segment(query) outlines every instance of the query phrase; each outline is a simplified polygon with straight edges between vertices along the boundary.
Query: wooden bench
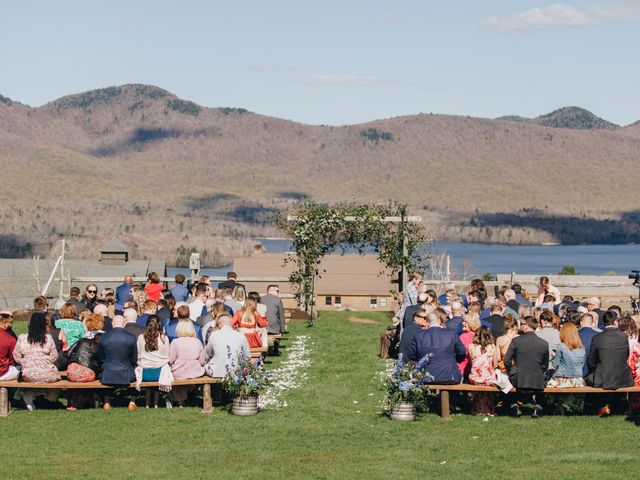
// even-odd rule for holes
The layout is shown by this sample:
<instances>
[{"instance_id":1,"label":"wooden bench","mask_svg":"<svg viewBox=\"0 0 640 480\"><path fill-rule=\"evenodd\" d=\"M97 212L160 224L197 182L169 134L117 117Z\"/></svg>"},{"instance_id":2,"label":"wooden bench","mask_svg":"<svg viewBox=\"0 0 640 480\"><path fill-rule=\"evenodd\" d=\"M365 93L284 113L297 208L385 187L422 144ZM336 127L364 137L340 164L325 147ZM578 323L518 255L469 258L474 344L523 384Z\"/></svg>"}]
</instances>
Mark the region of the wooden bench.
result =
<instances>
[{"instance_id":1,"label":"wooden bench","mask_svg":"<svg viewBox=\"0 0 640 480\"><path fill-rule=\"evenodd\" d=\"M447 420L451 420L450 405L450 399L449 392L453 391L476 392L492 392L496 393L501 392L497 387L491 386L464 384L445 385L431 384L427 388L431 390L437 391L440 397L441 413L441 418ZM606 390L601 388L587 387L581 387L579 388L545 388L542 393L549 394L580 394L625 393L640 393L640 387L630 387L613 390ZM509 393L518 391L514 387Z\"/></svg>"},{"instance_id":2,"label":"wooden bench","mask_svg":"<svg viewBox=\"0 0 640 480\"><path fill-rule=\"evenodd\" d=\"M8 388L34 389L60 389L64 390L71 389L95 389L108 390L114 388L103 384L99 381L87 382L71 382L67 380L62 380L51 383L37 383L19 382L16 380L0 382L0 417L6 417L10 415L11 411L11 407L8 394ZM199 378L182 380L174 380L171 386L190 385L203 385L203 404L202 413L210 413L213 409L213 404L211 392L211 385L221 383L223 379L204 376ZM141 382L140 387L159 387L159 382ZM136 384L131 382L129 388L135 388Z\"/></svg>"}]
</instances>

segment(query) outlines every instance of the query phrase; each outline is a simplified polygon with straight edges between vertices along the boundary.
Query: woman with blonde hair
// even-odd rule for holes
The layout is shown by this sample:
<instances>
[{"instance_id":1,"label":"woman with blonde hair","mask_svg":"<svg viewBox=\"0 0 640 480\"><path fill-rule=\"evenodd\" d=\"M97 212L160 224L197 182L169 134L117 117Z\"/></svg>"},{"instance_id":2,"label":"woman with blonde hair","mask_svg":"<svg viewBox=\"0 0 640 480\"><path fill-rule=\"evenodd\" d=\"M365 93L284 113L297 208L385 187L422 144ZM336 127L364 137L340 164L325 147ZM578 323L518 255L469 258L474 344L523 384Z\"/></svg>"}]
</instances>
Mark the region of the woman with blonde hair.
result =
<instances>
[{"instance_id":1,"label":"woman with blonde hair","mask_svg":"<svg viewBox=\"0 0 640 480\"><path fill-rule=\"evenodd\" d=\"M173 376L175 380L198 378L204 375L205 353L202 343L198 338L193 322L187 318L181 318L178 323L176 329L177 338L171 342L168 362L171 367ZM169 393L171 400L177 402L182 407L187 398L188 390L188 386L174 386Z\"/></svg>"},{"instance_id":2,"label":"woman with blonde hair","mask_svg":"<svg viewBox=\"0 0 640 480\"><path fill-rule=\"evenodd\" d=\"M246 301L247 295L244 286L240 285L236 285L233 289L231 295L234 301L240 304L240 305L244 305L245 299Z\"/></svg>"},{"instance_id":3,"label":"woman with blonde hair","mask_svg":"<svg viewBox=\"0 0 640 480\"><path fill-rule=\"evenodd\" d=\"M231 327L238 329L242 333L244 333L251 348L257 348L262 347L263 342L260 333L257 329L267 327L267 319L261 315L259 313L256 308L256 302L248 297L245 301L244 306L234 314Z\"/></svg>"},{"instance_id":4,"label":"woman with blonde hair","mask_svg":"<svg viewBox=\"0 0 640 480\"><path fill-rule=\"evenodd\" d=\"M461 324L463 332L459 337L466 350L471 343L472 343L475 332L481 327L481 322L479 316L476 314L469 313L464 316ZM470 365L468 356L467 355L462 361L458 363L458 367L463 375L463 378L466 379L469 373Z\"/></svg>"}]
</instances>

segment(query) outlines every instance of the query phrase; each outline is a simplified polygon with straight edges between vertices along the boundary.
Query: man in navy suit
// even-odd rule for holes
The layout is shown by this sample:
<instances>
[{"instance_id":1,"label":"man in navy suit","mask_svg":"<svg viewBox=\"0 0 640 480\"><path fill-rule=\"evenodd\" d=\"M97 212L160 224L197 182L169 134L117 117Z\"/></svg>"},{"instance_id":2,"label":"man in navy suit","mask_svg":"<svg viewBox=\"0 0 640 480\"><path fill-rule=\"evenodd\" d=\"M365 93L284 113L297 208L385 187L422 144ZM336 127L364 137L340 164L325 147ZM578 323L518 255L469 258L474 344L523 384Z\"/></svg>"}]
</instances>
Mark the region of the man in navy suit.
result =
<instances>
[{"instance_id":1,"label":"man in navy suit","mask_svg":"<svg viewBox=\"0 0 640 480\"><path fill-rule=\"evenodd\" d=\"M586 377L588 373L588 369L587 360L589 356L590 349L592 340L599 332L593 328L593 316L590 313L584 314L580 317L580 327L578 331L580 339L584 346L585 352L585 359L583 369L583 376Z\"/></svg>"},{"instance_id":2,"label":"man in navy suit","mask_svg":"<svg viewBox=\"0 0 640 480\"><path fill-rule=\"evenodd\" d=\"M461 382L462 375L456 363L463 360L466 355L466 349L456 332L445 328L438 316L429 314L429 328L417 333L407 351L408 360L418 361L428 354L429 358L426 369L432 377L430 383L439 384L457 384Z\"/></svg>"},{"instance_id":3,"label":"man in navy suit","mask_svg":"<svg viewBox=\"0 0 640 480\"><path fill-rule=\"evenodd\" d=\"M113 320L113 329L103 334L96 350L96 357L101 365L100 380L102 384L113 386L129 386L131 382L135 381L135 369L137 362L137 352L136 337L124 329L124 318L121 316L115 316ZM105 396L104 409L108 410L110 406L109 396ZM129 404L129 409L135 409L135 396Z\"/></svg>"},{"instance_id":4,"label":"man in navy suit","mask_svg":"<svg viewBox=\"0 0 640 480\"><path fill-rule=\"evenodd\" d=\"M120 315L124 310L123 306L125 302L129 300L133 300L132 294L131 294L133 279L129 274L124 277L124 283L116 288L115 293L115 309Z\"/></svg>"}]
</instances>

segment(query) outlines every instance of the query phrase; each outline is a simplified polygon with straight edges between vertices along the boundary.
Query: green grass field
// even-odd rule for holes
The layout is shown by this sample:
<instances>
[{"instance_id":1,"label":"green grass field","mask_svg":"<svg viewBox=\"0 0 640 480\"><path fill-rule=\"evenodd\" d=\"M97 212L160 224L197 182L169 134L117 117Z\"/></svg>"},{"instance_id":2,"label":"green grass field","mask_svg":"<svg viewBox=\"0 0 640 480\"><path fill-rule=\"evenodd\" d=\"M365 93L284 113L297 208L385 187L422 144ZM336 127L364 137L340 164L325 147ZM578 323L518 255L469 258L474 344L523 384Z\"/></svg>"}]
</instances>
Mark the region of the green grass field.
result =
<instances>
[{"instance_id":1,"label":"green grass field","mask_svg":"<svg viewBox=\"0 0 640 480\"><path fill-rule=\"evenodd\" d=\"M387 321L382 314L323 313L312 329L301 322L292 322L289 337L308 335L313 345L307 383L287 396L288 407L278 411L266 411L249 418L235 417L218 408L208 416L194 408L127 411L123 408L69 412L62 410L16 411L8 418L0 420L0 440L3 447L2 472L6 478L137 478L318 478L374 479L409 478L517 478L521 479L562 478L622 478L636 474L640 465L634 442L640 437L638 427L619 416L603 419L588 417L545 417L541 419L498 417L487 421L467 415L456 415L451 423L442 420L435 414L426 414L413 423L394 422L378 414L383 395L377 375L384 363L377 357L378 337ZM355 316L376 321L362 324L349 320ZM270 366L276 366L286 355L286 349Z\"/></svg>"}]
</instances>

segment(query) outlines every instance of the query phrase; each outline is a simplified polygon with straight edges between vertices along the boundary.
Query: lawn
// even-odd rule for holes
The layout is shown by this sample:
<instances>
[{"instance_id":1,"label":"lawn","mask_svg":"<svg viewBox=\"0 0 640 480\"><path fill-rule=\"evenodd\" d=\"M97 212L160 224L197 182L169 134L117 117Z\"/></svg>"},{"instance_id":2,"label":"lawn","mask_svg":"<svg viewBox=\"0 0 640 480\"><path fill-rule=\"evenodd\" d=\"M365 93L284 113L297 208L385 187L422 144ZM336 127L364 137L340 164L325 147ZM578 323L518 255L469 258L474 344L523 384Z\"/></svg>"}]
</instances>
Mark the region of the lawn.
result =
<instances>
[{"instance_id":1,"label":"lawn","mask_svg":"<svg viewBox=\"0 0 640 480\"><path fill-rule=\"evenodd\" d=\"M218 408L210 415L201 414L197 408L150 411L115 408L108 412L100 410L15 412L8 418L0 420L0 437L3 447L2 471L7 478L182 478L360 478L364 479L417 478L573 478L622 478L636 474L640 466L634 446L640 430L621 416L602 419L590 417L545 417L541 419L499 417L486 420L466 415L456 415L451 423L442 420L435 414L426 414L413 423L394 422L379 415L382 393L377 376L384 362L377 358L378 336L387 322L384 314L323 313L312 329L301 322L291 323L289 339L307 334L313 350L306 383L286 396L287 407L278 411L266 411L249 418L237 418ZM286 347L282 356L268 366L275 367L286 355ZM374 320L366 323L353 321L355 317Z\"/></svg>"}]
</instances>

